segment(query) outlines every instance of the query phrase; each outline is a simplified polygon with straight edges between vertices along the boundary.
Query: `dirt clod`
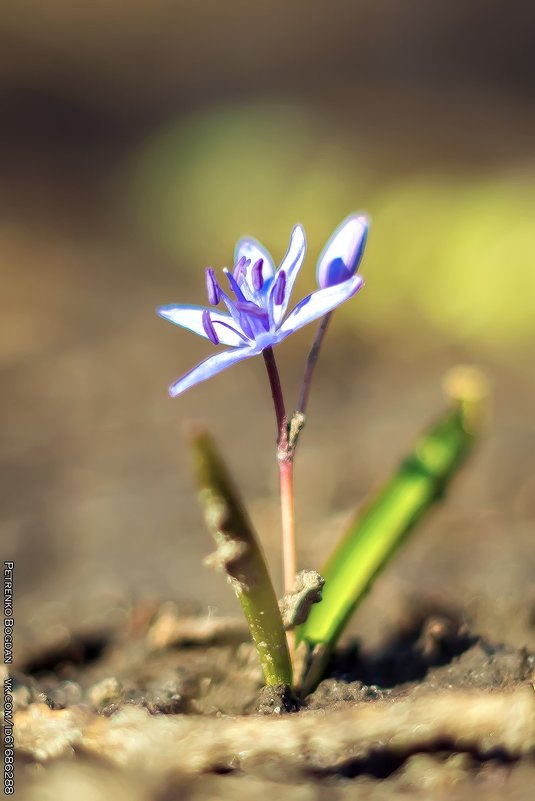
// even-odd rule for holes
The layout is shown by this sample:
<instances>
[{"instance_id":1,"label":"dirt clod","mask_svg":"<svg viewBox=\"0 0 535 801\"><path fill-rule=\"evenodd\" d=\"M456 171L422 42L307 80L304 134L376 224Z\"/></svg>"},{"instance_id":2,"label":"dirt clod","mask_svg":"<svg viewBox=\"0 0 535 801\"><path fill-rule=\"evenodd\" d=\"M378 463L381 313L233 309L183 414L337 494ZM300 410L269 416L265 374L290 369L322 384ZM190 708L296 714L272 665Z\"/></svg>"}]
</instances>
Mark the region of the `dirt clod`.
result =
<instances>
[{"instance_id":1,"label":"dirt clod","mask_svg":"<svg viewBox=\"0 0 535 801\"><path fill-rule=\"evenodd\" d=\"M283 715L289 713L297 712L301 706L298 698L288 686L282 684L273 686L265 686L260 690L255 707L256 712L263 715Z\"/></svg>"}]
</instances>

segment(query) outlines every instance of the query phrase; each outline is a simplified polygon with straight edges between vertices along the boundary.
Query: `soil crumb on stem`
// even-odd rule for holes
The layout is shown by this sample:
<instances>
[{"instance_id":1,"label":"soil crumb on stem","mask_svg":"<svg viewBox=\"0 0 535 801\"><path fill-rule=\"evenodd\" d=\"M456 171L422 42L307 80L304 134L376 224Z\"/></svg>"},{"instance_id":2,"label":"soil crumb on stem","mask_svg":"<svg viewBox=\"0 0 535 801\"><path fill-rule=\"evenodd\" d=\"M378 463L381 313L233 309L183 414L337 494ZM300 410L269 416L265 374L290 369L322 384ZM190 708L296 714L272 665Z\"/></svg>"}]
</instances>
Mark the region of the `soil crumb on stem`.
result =
<instances>
[{"instance_id":1,"label":"soil crumb on stem","mask_svg":"<svg viewBox=\"0 0 535 801\"><path fill-rule=\"evenodd\" d=\"M281 715L298 711L300 707L299 699L287 685L276 685L272 686L264 686L261 690L256 701L255 710L258 713L264 715Z\"/></svg>"}]
</instances>

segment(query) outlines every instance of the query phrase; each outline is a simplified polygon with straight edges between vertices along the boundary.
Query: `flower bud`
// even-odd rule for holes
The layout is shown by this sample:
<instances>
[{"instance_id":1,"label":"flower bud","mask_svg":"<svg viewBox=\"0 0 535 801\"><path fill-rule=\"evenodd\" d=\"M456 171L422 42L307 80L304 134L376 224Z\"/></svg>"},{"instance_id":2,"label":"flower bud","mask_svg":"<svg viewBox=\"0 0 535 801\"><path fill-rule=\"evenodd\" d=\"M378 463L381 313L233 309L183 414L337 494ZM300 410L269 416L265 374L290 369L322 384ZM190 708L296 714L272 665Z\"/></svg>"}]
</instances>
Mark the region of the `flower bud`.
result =
<instances>
[{"instance_id":1,"label":"flower bud","mask_svg":"<svg viewBox=\"0 0 535 801\"><path fill-rule=\"evenodd\" d=\"M364 215L351 215L338 227L327 243L317 263L317 283L321 289L339 284L349 279L356 273L364 252L369 228L369 219Z\"/></svg>"}]
</instances>

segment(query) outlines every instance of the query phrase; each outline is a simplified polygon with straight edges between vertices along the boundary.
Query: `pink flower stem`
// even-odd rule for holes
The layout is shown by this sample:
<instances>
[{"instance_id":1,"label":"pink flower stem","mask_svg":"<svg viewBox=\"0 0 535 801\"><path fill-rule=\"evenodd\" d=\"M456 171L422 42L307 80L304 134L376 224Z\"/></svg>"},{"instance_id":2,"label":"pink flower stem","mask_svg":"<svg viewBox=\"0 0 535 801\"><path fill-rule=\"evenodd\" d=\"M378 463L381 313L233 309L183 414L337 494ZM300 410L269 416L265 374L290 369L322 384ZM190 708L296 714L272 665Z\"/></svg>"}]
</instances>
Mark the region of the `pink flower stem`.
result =
<instances>
[{"instance_id":1,"label":"pink flower stem","mask_svg":"<svg viewBox=\"0 0 535 801\"><path fill-rule=\"evenodd\" d=\"M293 474L294 461L292 457L288 459L279 459L280 492L281 500L282 535L283 566L284 576L284 587L285 593L292 592L295 587L296 565L296 547L294 501Z\"/></svg>"},{"instance_id":2,"label":"pink flower stem","mask_svg":"<svg viewBox=\"0 0 535 801\"><path fill-rule=\"evenodd\" d=\"M313 374L323 340L333 312L329 312L323 317L307 359L295 419L300 415L299 427L294 434L292 424L289 431L287 416L286 417L278 373L271 347L263 352L270 379L277 420L279 434L277 452L279 465L282 529L283 568L285 594L294 590L296 569L296 551L294 493L294 458L300 429L304 423L304 418L309 396Z\"/></svg>"},{"instance_id":3,"label":"pink flower stem","mask_svg":"<svg viewBox=\"0 0 535 801\"><path fill-rule=\"evenodd\" d=\"M293 478L293 448L289 440L288 424L279 376L272 348L264 349L263 354L270 383L277 423L277 458L279 466L282 532L282 545L284 588L286 594L294 589L296 569L296 547L294 501Z\"/></svg>"}]
</instances>

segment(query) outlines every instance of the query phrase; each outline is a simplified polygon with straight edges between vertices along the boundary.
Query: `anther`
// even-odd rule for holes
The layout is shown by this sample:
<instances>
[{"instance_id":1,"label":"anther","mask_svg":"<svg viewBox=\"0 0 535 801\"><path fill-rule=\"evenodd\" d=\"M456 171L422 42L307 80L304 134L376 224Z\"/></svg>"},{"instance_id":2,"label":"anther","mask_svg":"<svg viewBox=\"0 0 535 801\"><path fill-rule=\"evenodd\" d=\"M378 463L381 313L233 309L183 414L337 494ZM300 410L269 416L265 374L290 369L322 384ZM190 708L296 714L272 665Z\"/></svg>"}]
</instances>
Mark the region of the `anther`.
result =
<instances>
[{"instance_id":1,"label":"anther","mask_svg":"<svg viewBox=\"0 0 535 801\"><path fill-rule=\"evenodd\" d=\"M233 276L237 283L240 284L245 272L246 257L242 256L238 261L235 266L233 272Z\"/></svg>"},{"instance_id":2,"label":"anther","mask_svg":"<svg viewBox=\"0 0 535 801\"><path fill-rule=\"evenodd\" d=\"M263 265L264 261L262 257L254 263L252 270L252 282L254 290L258 292L262 289L264 283L263 274Z\"/></svg>"},{"instance_id":3,"label":"anther","mask_svg":"<svg viewBox=\"0 0 535 801\"><path fill-rule=\"evenodd\" d=\"M285 271L280 271L277 277L273 291L273 298L275 305L281 306L283 302L285 296L286 284L286 275Z\"/></svg>"},{"instance_id":4,"label":"anther","mask_svg":"<svg viewBox=\"0 0 535 801\"><path fill-rule=\"evenodd\" d=\"M219 339L215 330L215 328L211 319L209 310L205 309L202 314L202 324L205 332L207 336L214 345L219 344Z\"/></svg>"},{"instance_id":5,"label":"anther","mask_svg":"<svg viewBox=\"0 0 535 801\"><path fill-rule=\"evenodd\" d=\"M214 269L210 268L206 268L206 284L209 304L216 306L219 304L221 296L219 286L215 277Z\"/></svg>"}]
</instances>

